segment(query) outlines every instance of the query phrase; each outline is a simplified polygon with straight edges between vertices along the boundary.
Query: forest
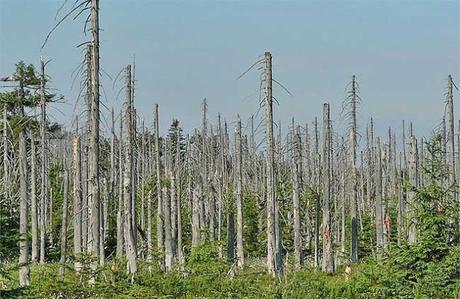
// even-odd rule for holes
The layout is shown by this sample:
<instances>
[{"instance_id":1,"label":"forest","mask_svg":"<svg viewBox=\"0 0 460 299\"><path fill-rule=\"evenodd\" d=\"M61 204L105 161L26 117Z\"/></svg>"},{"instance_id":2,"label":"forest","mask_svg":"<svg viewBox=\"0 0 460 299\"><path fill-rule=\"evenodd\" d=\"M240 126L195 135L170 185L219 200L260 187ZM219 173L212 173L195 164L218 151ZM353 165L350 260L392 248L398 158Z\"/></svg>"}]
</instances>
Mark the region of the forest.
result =
<instances>
[{"instance_id":1,"label":"forest","mask_svg":"<svg viewBox=\"0 0 460 299\"><path fill-rule=\"evenodd\" d=\"M195 103L202 106L201 127L185 129L179 119L174 119L168 128L160 128L161 106L153 103L150 112L136 110L136 73L134 64L127 64L118 75L123 109L102 114L100 47L99 0L78 0L64 17L83 22L90 41L80 46L84 51L78 73L84 111L73 118L71 128L50 120L50 107L64 100L54 90L47 72L47 59L41 56L38 66L21 61L15 63L15 73L0 75L0 161L0 298L460 298L460 120L455 118L454 105L458 92L453 76L446 74L445 89L438 92L445 99L437 104L445 108L442 123L428 136L417 136L411 120L401 120L399 127L387 127L385 136L378 136L374 127L386 127L368 115L366 125L358 126L359 105L367 98L360 93L359 77L351 74L341 106L333 107L328 103L312 108L319 113L317 118L306 120L293 119L284 129L273 115L280 103L273 95L274 89L290 95L288 88L274 79L272 72L276 70L276 59L268 50L237 79L244 80L249 72L260 74L259 110L246 120L237 115L228 121L220 115L210 115L206 98ZM346 129L339 129L331 118L331 109L341 112ZM101 134L102 118L110 126L110 134ZM143 117L153 120L153 127L146 126ZM54 27L44 42L53 38Z\"/></svg>"}]
</instances>

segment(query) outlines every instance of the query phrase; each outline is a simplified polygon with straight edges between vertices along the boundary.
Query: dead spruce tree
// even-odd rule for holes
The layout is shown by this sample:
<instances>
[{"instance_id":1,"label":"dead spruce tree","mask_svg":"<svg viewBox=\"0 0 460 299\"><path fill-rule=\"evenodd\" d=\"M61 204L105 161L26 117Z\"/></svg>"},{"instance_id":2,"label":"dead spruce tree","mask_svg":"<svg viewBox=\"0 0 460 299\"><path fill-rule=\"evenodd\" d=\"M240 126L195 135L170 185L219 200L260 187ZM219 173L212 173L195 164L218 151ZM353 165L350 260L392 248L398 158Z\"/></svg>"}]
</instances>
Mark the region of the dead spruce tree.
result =
<instances>
[{"instance_id":1,"label":"dead spruce tree","mask_svg":"<svg viewBox=\"0 0 460 299\"><path fill-rule=\"evenodd\" d=\"M159 133L159 111L158 104L155 104L154 115L154 126L155 134L154 132L155 152L155 166L156 186L157 200L157 213L156 217L157 223L157 247L160 252L164 252L164 222L162 197L161 182L160 154ZM159 262L160 264L160 268L164 270L164 259L160 258Z\"/></svg>"},{"instance_id":2,"label":"dead spruce tree","mask_svg":"<svg viewBox=\"0 0 460 299\"><path fill-rule=\"evenodd\" d=\"M350 190L348 195L350 206L351 234L351 259L354 263L358 261L358 229L357 208L358 196L357 183L358 179L357 162L357 107L361 99L358 94L359 92L359 87L355 75L353 75L350 89L344 103L344 111L346 111L346 117L349 121L349 130L348 132L350 144L349 151L350 172L349 177L349 186Z\"/></svg>"},{"instance_id":3,"label":"dead spruce tree","mask_svg":"<svg viewBox=\"0 0 460 299\"><path fill-rule=\"evenodd\" d=\"M408 168L408 177L409 181L408 183L407 202L408 230L408 244L416 244L416 218L414 214L416 208L415 193L414 189L418 187L418 176L419 178L418 169L418 151L417 140L413 134L411 133L409 145Z\"/></svg>"},{"instance_id":4,"label":"dead spruce tree","mask_svg":"<svg viewBox=\"0 0 460 299\"><path fill-rule=\"evenodd\" d=\"M30 180L30 184L31 190L30 189L31 205L31 233L32 237L31 252L31 259L32 263L38 262L39 256L39 231L38 224L39 218L37 202L36 191L36 151L35 140L32 133L31 138L30 143L31 141L30 165L31 163L30 172L31 176Z\"/></svg>"},{"instance_id":5,"label":"dead spruce tree","mask_svg":"<svg viewBox=\"0 0 460 299\"><path fill-rule=\"evenodd\" d=\"M449 187L455 186L456 182L455 154L455 141L454 114L453 91L455 85L450 74L448 77L447 103L447 127L448 165L449 183Z\"/></svg>"},{"instance_id":6,"label":"dead spruce tree","mask_svg":"<svg viewBox=\"0 0 460 299\"><path fill-rule=\"evenodd\" d=\"M322 228L323 247L322 270L328 273L334 272L334 258L332 245L333 241L331 214L331 148L331 141L330 118L330 111L329 104L325 103L323 106L323 171L322 175L323 189L323 202L322 207L323 211Z\"/></svg>"},{"instance_id":7,"label":"dead spruce tree","mask_svg":"<svg viewBox=\"0 0 460 299\"><path fill-rule=\"evenodd\" d=\"M92 37L91 44L91 85L90 104L88 108L89 112L89 126L90 130L89 134L88 165L88 210L89 228L87 249L89 254L93 259L91 263L91 272L90 283L94 285L95 279L96 271L100 254L100 233L101 229L100 224L100 193L99 160L99 122L100 118L99 105L99 76L100 72L99 63L99 0L91 0L91 33Z\"/></svg>"},{"instance_id":8,"label":"dead spruce tree","mask_svg":"<svg viewBox=\"0 0 460 299\"><path fill-rule=\"evenodd\" d=\"M293 231L294 245L295 267L296 270L300 270L300 268L303 262L302 249L301 221L300 198L301 194L302 166L302 148L300 130L300 126L295 128L294 119L292 121L292 138L291 142L292 146L292 167L293 189L292 200L293 198Z\"/></svg>"},{"instance_id":9,"label":"dead spruce tree","mask_svg":"<svg viewBox=\"0 0 460 299\"><path fill-rule=\"evenodd\" d=\"M74 234L73 238L74 242L74 254L75 262L74 266L77 273L81 271L81 265L82 241L82 202L81 179L81 149L80 136L78 130L78 118L75 119L76 127L75 131L72 136L72 142L71 146L72 152L72 166L73 188L73 201L74 205L73 218L73 224Z\"/></svg>"},{"instance_id":10,"label":"dead spruce tree","mask_svg":"<svg viewBox=\"0 0 460 299\"><path fill-rule=\"evenodd\" d=\"M117 219L117 227L116 236L117 240L116 247L116 257L119 261L123 256L124 244L124 185L124 162L123 149L124 145L123 138L123 114L124 113L120 112L120 129L119 133L118 154L118 188L118 196Z\"/></svg>"},{"instance_id":11,"label":"dead spruce tree","mask_svg":"<svg viewBox=\"0 0 460 299\"><path fill-rule=\"evenodd\" d=\"M127 272L130 276L132 280L137 271L137 263L136 259L137 255L134 237L134 231L132 227L132 209L131 205L133 201L131 197L133 196L132 187L132 174L134 166L133 163L133 138L134 140L133 131L133 107L131 91L132 92L131 64L125 68L126 84L126 110L124 119L125 121L125 133L126 139L125 146L126 152L124 156L125 158L123 174L124 175L123 180L124 216L124 231L125 249L127 260Z\"/></svg>"},{"instance_id":12,"label":"dead spruce tree","mask_svg":"<svg viewBox=\"0 0 460 299\"><path fill-rule=\"evenodd\" d=\"M45 63L42 56L40 62L41 67L40 82L40 108L41 112L40 117L40 129L41 151L41 172L40 176L41 180L40 189L40 213L39 217L40 235L40 262L41 264L45 263L46 229L46 220L45 222L46 214L46 203L48 202L47 173L47 147L46 124L46 101L45 88L46 84L45 69Z\"/></svg>"},{"instance_id":13,"label":"dead spruce tree","mask_svg":"<svg viewBox=\"0 0 460 299\"><path fill-rule=\"evenodd\" d=\"M64 169L63 194L62 215L61 230L60 258L60 268L59 272L62 279L64 279L66 264L67 237L68 207L68 196L69 176L66 158L64 158L63 165Z\"/></svg>"},{"instance_id":14,"label":"dead spruce tree","mask_svg":"<svg viewBox=\"0 0 460 299\"><path fill-rule=\"evenodd\" d=\"M243 236L243 218L242 203L243 199L242 190L243 177L242 168L242 151L241 128L241 120L239 114L237 117L237 122L235 138L236 166L236 197L237 219L237 264L241 269L244 265L244 259Z\"/></svg>"},{"instance_id":15,"label":"dead spruce tree","mask_svg":"<svg viewBox=\"0 0 460 299\"><path fill-rule=\"evenodd\" d=\"M377 137L376 142L376 153L374 158L376 167L375 172L376 172L375 181L376 192L375 195L375 214L376 236L377 258L382 258L382 256L384 245L384 213L382 195L383 190L382 183L382 155L380 139L381 138Z\"/></svg>"},{"instance_id":16,"label":"dead spruce tree","mask_svg":"<svg viewBox=\"0 0 460 299\"><path fill-rule=\"evenodd\" d=\"M267 197L267 265L269 273L275 276L281 275L283 266L280 259L281 255L280 240L276 240L276 225L275 221L277 209L276 210L277 202L275 189L274 150L273 123L273 106L272 83L272 57L269 52L265 52L264 57L264 94L266 137L266 163L267 171L266 175Z\"/></svg>"}]
</instances>

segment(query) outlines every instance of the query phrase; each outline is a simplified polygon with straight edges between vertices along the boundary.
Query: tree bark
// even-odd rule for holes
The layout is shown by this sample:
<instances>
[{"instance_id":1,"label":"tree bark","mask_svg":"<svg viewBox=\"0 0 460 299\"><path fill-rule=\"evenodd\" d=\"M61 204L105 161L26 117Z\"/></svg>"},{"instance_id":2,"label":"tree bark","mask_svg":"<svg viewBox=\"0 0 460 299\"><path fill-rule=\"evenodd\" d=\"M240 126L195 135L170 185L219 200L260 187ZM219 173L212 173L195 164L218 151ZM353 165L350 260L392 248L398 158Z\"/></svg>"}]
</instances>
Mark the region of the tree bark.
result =
<instances>
[{"instance_id":1,"label":"tree bark","mask_svg":"<svg viewBox=\"0 0 460 299\"><path fill-rule=\"evenodd\" d=\"M127 94L126 95L127 107L125 116L126 144L126 148L124 172L124 226L125 248L127 259L127 272L131 277L131 281L137 271L137 264L136 259L137 255L136 251L134 235L132 227L132 217L133 219L131 203L132 205L132 189L133 187L132 172L134 168L132 156L134 155L133 150L133 112L131 92L132 92L131 85L131 65L126 66L126 83L127 87L126 90Z\"/></svg>"},{"instance_id":2,"label":"tree bark","mask_svg":"<svg viewBox=\"0 0 460 299\"><path fill-rule=\"evenodd\" d=\"M19 248L20 252L19 259L19 280L20 286L28 286L30 283L29 254L28 224L28 201L29 203L28 194L28 170L26 152L27 154L26 145L26 133L24 128L22 128L19 133L19 164L20 186L20 203L19 201L20 209L20 217L19 234L20 238L19 243ZM22 116L24 119L24 112L22 112ZM21 91L21 92L23 96L23 91Z\"/></svg>"},{"instance_id":3,"label":"tree bark","mask_svg":"<svg viewBox=\"0 0 460 299\"><path fill-rule=\"evenodd\" d=\"M236 139L235 149L236 151L236 197L237 219L237 264L240 268L244 267L244 259L243 236L243 220L242 203L243 199L242 192L242 153L241 130L241 120L239 115L237 116Z\"/></svg>"},{"instance_id":4,"label":"tree bark","mask_svg":"<svg viewBox=\"0 0 460 299\"><path fill-rule=\"evenodd\" d=\"M31 171L30 169L31 175L31 210L32 234L31 259L33 263L37 262L39 258L39 240L38 217L38 212L36 192L36 154L35 141L32 134L31 139Z\"/></svg>"},{"instance_id":5,"label":"tree bark","mask_svg":"<svg viewBox=\"0 0 460 299\"><path fill-rule=\"evenodd\" d=\"M331 183L331 151L330 144L331 146L330 117L330 111L329 104L323 104L323 165L324 169L323 174L323 215L322 226L323 248L322 270L328 273L334 272L334 264L332 244L331 217L330 205Z\"/></svg>"},{"instance_id":6,"label":"tree bark","mask_svg":"<svg viewBox=\"0 0 460 299\"><path fill-rule=\"evenodd\" d=\"M60 275L62 279L64 279L65 271L66 256L67 240L67 227L68 205L68 194L69 176L66 163L64 160L64 187L63 194L62 217L61 229L60 260Z\"/></svg>"},{"instance_id":7,"label":"tree bark","mask_svg":"<svg viewBox=\"0 0 460 299\"><path fill-rule=\"evenodd\" d=\"M72 156L73 188L74 210L74 248L75 266L75 270L77 273L81 271L81 264L82 238L82 203L81 180L81 152L80 137L78 131L78 123L77 123L75 132L72 137Z\"/></svg>"}]
</instances>

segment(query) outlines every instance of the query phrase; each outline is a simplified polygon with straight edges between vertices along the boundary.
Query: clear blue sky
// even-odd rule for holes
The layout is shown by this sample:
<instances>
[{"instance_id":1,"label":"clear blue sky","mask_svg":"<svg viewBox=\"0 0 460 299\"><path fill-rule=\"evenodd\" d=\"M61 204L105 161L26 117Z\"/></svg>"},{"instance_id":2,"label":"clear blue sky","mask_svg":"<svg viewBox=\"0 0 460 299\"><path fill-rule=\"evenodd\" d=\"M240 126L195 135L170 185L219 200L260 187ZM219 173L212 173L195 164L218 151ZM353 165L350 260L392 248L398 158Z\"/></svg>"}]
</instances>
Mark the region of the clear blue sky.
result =
<instances>
[{"instance_id":1,"label":"clear blue sky","mask_svg":"<svg viewBox=\"0 0 460 299\"><path fill-rule=\"evenodd\" d=\"M281 105L275 108L275 118L286 126L292 117L302 123L311 122L315 116L321 116L322 102L329 102L337 127L345 87L355 73L361 86L360 126L364 128L368 118L374 116L378 130L382 134L389 125L400 127L401 120L413 121L417 134L427 134L442 118L447 75L452 74L459 87L460 77L460 1L454 1L295 1L129 1L101 0L100 22L101 28L101 57L102 69L113 77L136 55L136 108L145 118L147 124L151 124L154 103L159 103L163 130L174 117L179 119L187 129L200 125L202 97L208 98L210 118L215 119L219 110L229 122L235 119L238 111L244 120L258 109L258 71L253 71L239 81L235 79L267 49L273 53L274 77L288 88L295 96L291 97L275 86L275 94ZM55 1L35 0L0 0L0 74L11 73L17 60L38 64L41 45L47 33L56 22L55 15L64 0ZM82 49L75 46L88 39L83 33L84 18L63 22L51 38L42 53L48 59L52 59L48 68L53 87L66 97L67 103L51 106L52 119L69 124L73 114L79 87L77 81L72 88L71 76L83 57ZM119 110L122 98L115 99L120 85L114 89L109 78L104 75L102 81L104 88L104 104ZM459 92L455 101L457 119L460 111ZM74 0L69 0L60 15L69 9Z\"/></svg>"}]
</instances>

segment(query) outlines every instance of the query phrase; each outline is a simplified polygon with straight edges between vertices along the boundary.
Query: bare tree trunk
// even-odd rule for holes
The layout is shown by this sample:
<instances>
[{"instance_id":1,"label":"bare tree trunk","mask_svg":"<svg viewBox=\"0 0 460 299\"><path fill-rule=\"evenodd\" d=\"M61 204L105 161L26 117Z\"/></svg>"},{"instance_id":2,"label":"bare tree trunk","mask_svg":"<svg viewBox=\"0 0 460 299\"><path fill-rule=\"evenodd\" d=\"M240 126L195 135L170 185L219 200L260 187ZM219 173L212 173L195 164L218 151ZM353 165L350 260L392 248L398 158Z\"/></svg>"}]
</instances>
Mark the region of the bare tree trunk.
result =
<instances>
[{"instance_id":1,"label":"bare tree trunk","mask_svg":"<svg viewBox=\"0 0 460 299\"><path fill-rule=\"evenodd\" d=\"M330 203L331 183L331 151L330 144L331 146L330 117L330 111L329 104L323 104L323 165L324 169L323 174L323 223L322 227L323 245L323 249L322 270L328 273L332 273L334 270L334 258L332 246L332 240Z\"/></svg>"},{"instance_id":2,"label":"bare tree trunk","mask_svg":"<svg viewBox=\"0 0 460 299\"><path fill-rule=\"evenodd\" d=\"M294 219L293 223L294 241L295 269L300 270L303 261L302 256L302 243L300 213L300 200L301 186L302 158L301 154L302 152L301 143L300 126L295 129L294 124L294 119L292 125L292 143L293 161L292 169L293 185L293 213Z\"/></svg>"},{"instance_id":3,"label":"bare tree trunk","mask_svg":"<svg viewBox=\"0 0 460 299\"><path fill-rule=\"evenodd\" d=\"M239 115L237 116L236 139L235 149L236 151L236 197L237 219L237 264L240 268L244 267L244 259L243 236L243 220L242 203L243 199L242 190L242 152L241 129L241 120Z\"/></svg>"},{"instance_id":4,"label":"bare tree trunk","mask_svg":"<svg viewBox=\"0 0 460 299\"><path fill-rule=\"evenodd\" d=\"M315 146L314 169L314 183L316 186L315 209L315 242L314 265L315 267L319 267L320 261L320 235L321 213L321 202L320 198L321 182L321 171L320 160L319 145L319 141L318 122L315 116L314 126L315 134Z\"/></svg>"},{"instance_id":5,"label":"bare tree trunk","mask_svg":"<svg viewBox=\"0 0 460 299\"><path fill-rule=\"evenodd\" d=\"M199 198L200 225L201 243L203 244L206 239L206 228L209 223L206 218L206 210L210 211L209 210L210 205L208 195L208 174L207 143L207 104L206 97L203 101L203 119L201 139L202 139L201 150L201 174L202 178L201 191L201 195ZM209 227L209 234L210 236L213 228Z\"/></svg>"},{"instance_id":6,"label":"bare tree trunk","mask_svg":"<svg viewBox=\"0 0 460 299\"><path fill-rule=\"evenodd\" d=\"M127 139L126 146L124 173L124 224L125 248L127 259L127 271L128 275L131 275L131 282L136 272L137 272L136 251L134 233L132 227L132 218L133 218L131 205L133 201L131 197L133 196L132 188L133 188L132 172L134 168L133 161L133 121L132 119L133 115L132 98L131 94L132 90L131 82L131 65L126 66L126 82L127 86L126 90L127 94L126 96L127 106L125 117L125 121L126 139Z\"/></svg>"},{"instance_id":7,"label":"bare tree trunk","mask_svg":"<svg viewBox=\"0 0 460 299\"><path fill-rule=\"evenodd\" d=\"M105 225L105 240L108 236L109 230L113 224L113 218L110 218L109 212L115 204L116 184L116 164L115 159L116 143L115 124L115 120L114 111L112 107L111 116L111 132L110 155L110 175L109 188L110 188L108 197L109 201L106 212L105 211L106 220L104 221Z\"/></svg>"},{"instance_id":8,"label":"bare tree trunk","mask_svg":"<svg viewBox=\"0 0 460 299\"><path fill-rule=\"evenodd\" d=\"M352 79L351 104L352 105L351 112L351 118L352 123L351 130L351 154L351 195L350 199L351 233L351 256L352 262L356 263L358 260L358 238L357 213L357 162L356 164L357 156L357 105L358 99L357 92L357 85L356 80L354 74Z\"/></svg>"},{"instance_id":9,"label":"bare tree trunk","mask_svg":"<svg viewBox=\"0 0 460 299\"><path fill-rule=\"evenodd\" d=\"M265 88L264 92L265 100L265 114L266 132L267 178L267 265L269 273L275 276L281 275L283 265L278 263L276 257L280 252L281 248L279 246L280 242L276 238L275 215L276 211L275 175L274 170L274 151L273 128L273 110L272 103L273 99L272 90L272 57L270 53L266 51L264 64Z\"/></svg>"},{"instance_id":10,"label":"bare tree trunk","mask_svg":"<svg viewBox=\"0 0 460 299\"><path fill-rule=\"evenodd\" d=\"M162 201L163 205L164 224L165 234L164 247L165 245L165 270L169 272L172 268L173 258L172 246L171 221L170 200L169 193L167 187L163 187L162 193L163 197Z\"/></svg>"},{"instance_id":11,"label":"bare tree trunk","mask_svg":"<svg viewBox=\"0 0 460 299\"><path fill-rule=\"evenodd\" d=\"M72 152L73 188L74 210L74 248L75 266L75 270L77 273L81 271L81 263L82 237L82 204L81 181L81 152L80 137L78 131L78 119L77 121L76 130L72 137Z\"/></svg>"},{"instance_id":12,"label":"bare tree trunk","mask_svg":"<svg viewBox=\"0 0 460 299\"><path fill-rule=\"evenodd\" d=\"M54 247L53 234L53 188L49 185L51 185L50 182L47 182L47 188L49 188L49 200L47 214L48 214L47 218L48 222L48 235L50 249ZM46 166L49 167L49 166L50 165Z\"/></svg>"},{"instance_id":13,"label":"bare tree trunk","mask_svg":"<svg viewBox=\"0 0 460 299\"><path fill-rule=\"evenodd\" d=\"M149 264L149 271L150 273L152 268L150 264L152 261L152 213L152 192L151 190L148 194L147 209L147 261Z\"/></svg>"},{"instance_id":14,"label":"bare tree trunk","mask_svg":"<svg viewBox=\"0 0 460 299\"><path fill-rule=\"evenodd\" d=\"M118 148L119 146L118 164L119 172L118 176L119 180L118 184L119 184L118 200L117 221L117 230L116 234L117 238L116 251L116 258L121 259L123 255L124 241L124 180L124 171L123 166L124 168L123 149L123 120L122 113L120 113L120 132L119 141Z\"/></svg>"},{"instance_id":15,"label":"bare tree trunk","mask_svg":"<svg viewBox=\"0 0 460 299\"><path fill-rule=\"evenodd\" d=\"M456 182L456 178L455 155L455 137L454 118L454 114L453 91L453 85L454 85L451 74L450 76L449 74L448 81L447 108L447 141L449 149L448 151L449 155L448 159L449 159L448 165L449 169L449 187L455 186ZM457 194L454 190L454 198L458 197Z\"/></svg>"},{"instance_id":16,"label":"bare tree trunk","mask_svg":"<svg viewBox=\"0 0 460 299\"><path fill-rule=\"evenodd\" d=\"M90 98L91 102L90 109L90 126L88 168L89 172L88 183L88 217L90 222L89 226L90 230L88 238L88 254L94 258L91 264L91 269L90 284L94 284L100 249L100 196L99 173L99 0L91 0L91 31L92 35L91 48L91 94Z\"/></svg>"},{"instance_id":17,"label":"bare tree trunk","mask_svg":"<svg viewBox=\"0 0 460 299\"><path fill-rule=\"evenodd\" d=\"M69 174L67 168L66 161L64 161L64 182L62 214L61 232L60 257L60 275L62 279L64 279L65 271L66 256L67 238L67 227L68 205L68 192L69 178Z\"/></svg>"},{"instance_id":18,"label":"bare tree trunk","mask_svg":"<svg viewBox=\"0 0 460 299\"><path fill-rule=\"evenodd\" d=\"M156 178L157 204L157 247L160 252L164 252L164 226L163 207L161 189L160 157L159 136L159 117L158 104L155 104L154 118L155 130L155 156ZM160 257L160 268L163 269L164 267L164 260Z\"/></svg>"},{"instance_id":19,"label":"bare tree trunk","mask_svg":"<svg viewBox=\"0 0 460 299\"><path fill-rule=\"evenodd\" d=\"M382 198L382 191L383 193L382 186L382 156L380 140L377 136L376 144L377 142L377 149L375 158L376 164L376 173L375 184L376 188L375 203L375 212L376 236L377 254L377 258L381 260L384 246L384 216Z\"/></svg>"},{"instance_id":20,"label":"bare tree trunk","mask_svg":"<svg viewBox=\"0 0 460 299\"><path fill-rule=\"evenodd\" d=\"M175 176L175 184L177 185L176 189L177 195L176 194L177 205L176 203L177 209L177 259L179 264L181 265L185 262L184 258L182 238L182 196L181 173L180 162L181 164L181 137L180 132L178 127L177 131L176 150L175 171L176 169Z\"/></svg>"},{"instance_id":21,"label":"bare tree trunk","mask_svg":"<svg viewBox=\"0 0 460 299\"><path fill-rule=\"evenodd\" d=\"M3 191L7 199L9 196L9 154L8 133L8 127L7 110L5 105L3 108L3 138L2 142L3 146Z\"/></svg>"},{"instance_id":22,"label":"bare tree trunk","mask_svg":"<svg viewBox=\"0 0 460 299\"><path fill-rule=\"evenodd\" d=\"M20 286L28 286L30 283L29 254L28 225L28 201L29 203L28 194L28 172L26 142L26 133L24 128L22 128L19 133L19 165L20 187L20 203L19 201L20 209L20 215L19 236L20 234L19 247L20 252L19 259L19 278ZM22 104L24 94L21 81L20 86L20 100ZM24 119L24 112L22 107L22 116Z\"/></svg>"},{"instance_id":23,"label":"bare tree trunk","mask_svg":"<svg viewBox=\"0 0 460 299\"><path fill-rule=\"evenodd\" d=\"M407 197L408 207L407 211L408 215L408 244L415 244L416 240L416 219L414 214L416 202L415 201L415 193L412 188L418 188L418 175L417 171L418 157L417 141L415 136L411 135L410 138L409 152L408 163L408 171L410 187L407 193Z\"/></svg>"},{"instance_id":24,"label":"bare tree trunk","mask_svg":"<svg viewBox=\"0 0 460 299\"><path fill-rule=\"evenodd\" d=\"M33 135L31 135L31 171L30 169L31 175L31 212L32 230L32 234L31 259L33 263L37 262L39 258L39 240L38 217L38 211L36 193L36 154L35 141Z\"/></svg>"},{"instance_id":25,"label":"bare tree trunk","mask_svg":"<svg viewBox=\"0 0 460 299\"><path fill-rule=\"evenodd\" d=\"M40 93L40 105L41 109L40 126L41 150L41 184L40 188L41 192L40 201L40 224L40 262L41 264L45 263L46 223L46 202L48 201L47 180L47 149L46 126L46 108L45 85L46 80L45 77L45 64L42 56L40 60L41 64Z\"/></svg>"}]
</instances>

